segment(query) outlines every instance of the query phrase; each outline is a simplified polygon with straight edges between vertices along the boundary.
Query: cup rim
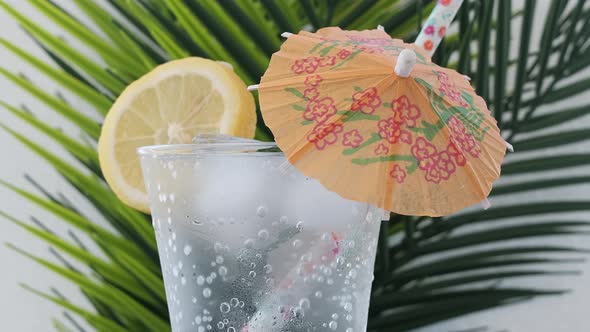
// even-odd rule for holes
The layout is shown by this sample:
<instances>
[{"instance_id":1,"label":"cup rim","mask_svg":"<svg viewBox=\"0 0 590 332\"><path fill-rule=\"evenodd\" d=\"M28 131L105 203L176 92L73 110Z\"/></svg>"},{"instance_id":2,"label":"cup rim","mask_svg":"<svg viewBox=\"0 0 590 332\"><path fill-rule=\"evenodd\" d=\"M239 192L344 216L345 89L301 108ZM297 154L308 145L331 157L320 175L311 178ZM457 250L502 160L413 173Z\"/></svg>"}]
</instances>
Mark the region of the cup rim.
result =
<instances>
[{"instance_id":1,"label":"cup rim","mask_svg":"<svg viewBox=\"0 0 590 332\"><path fill-rule=\"evenodd\" d=\"M137 149L137 154L141 157L167 158L182 157L188 157L212 155L237 155L270 156L284 156L283 152L279 151L275 142L249 141L247 142L210 142L200 143L178 144L156 145L142 146Z\"/></svg>"}]
</instances>

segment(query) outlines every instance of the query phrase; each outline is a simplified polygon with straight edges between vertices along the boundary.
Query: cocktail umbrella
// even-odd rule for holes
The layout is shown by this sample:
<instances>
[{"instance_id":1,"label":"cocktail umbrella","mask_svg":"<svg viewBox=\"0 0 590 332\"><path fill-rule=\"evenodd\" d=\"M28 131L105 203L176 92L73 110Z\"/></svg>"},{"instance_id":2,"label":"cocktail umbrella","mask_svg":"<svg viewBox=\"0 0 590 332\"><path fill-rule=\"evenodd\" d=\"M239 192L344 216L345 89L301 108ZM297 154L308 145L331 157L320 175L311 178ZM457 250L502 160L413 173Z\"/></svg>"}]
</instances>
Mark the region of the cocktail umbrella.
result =
<instances>
[{"instance_id":1,"label":"cocktail umbrella","mask_svg":"<svg viewBox=\"0 0 590 332\"><path fill-rule=\"evenodd\" d=\"M382 30L344 31L336 27L322 28L314 33L286 34L287 38L279 51L274 54L258 88L262 115L291 164L305 174L318 180L327 188L346 198L369 203L400 214L437 216L449 214L485 200L498 176L507 146L483 99L477 95L466 77L451 69L435 65L429 58L439 40L419 37L424 48L392 38ZM456 11L458 4L441 0L432 15L440 15L438 23L431 15L421 35L443 34L454 14L443 16L446 10Z\"/></svg>"}]
</instances>

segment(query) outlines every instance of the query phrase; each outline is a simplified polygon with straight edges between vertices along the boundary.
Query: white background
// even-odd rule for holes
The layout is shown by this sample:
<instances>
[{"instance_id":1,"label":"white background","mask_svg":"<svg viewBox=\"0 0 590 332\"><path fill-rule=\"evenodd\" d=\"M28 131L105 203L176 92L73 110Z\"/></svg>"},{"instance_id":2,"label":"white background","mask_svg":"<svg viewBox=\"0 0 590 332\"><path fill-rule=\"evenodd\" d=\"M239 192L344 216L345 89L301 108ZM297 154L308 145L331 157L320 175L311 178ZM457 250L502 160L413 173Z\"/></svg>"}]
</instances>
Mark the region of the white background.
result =
<instances>
[{"instance_id":1,"label":"white background","mask_svg":"<svg viewBox=\"0 0 590 332\"><path fill-rule=\"evenodd\" d=\"M571 293L564 296L534 300L523 305L511 306L461 318L423 331L448 331L481 326L490 326L490 331L539 332L554 332L558 331L579 332L590 331L589 305L590 301L590 263L571 266L585 271L581 276L525 281L525 285L573 289ZM27 332L53 331L49 321L54 317L63 318L62 309L27 292L17 285L22 282L46 291L55 286L69 299L75 302L85 303L74 286L3 246L0 249L0 322L2 331ZM0 130L0 178L27 189L34 189L23 177L24 173L30 174L45 187L64 194L77 205L86 207L85 212L95 220L100 219L68 186L47 164L21 145L4 131ZM40 118L75 136L80 135L74 127L0 76L0 99L16 106L25 103ZM56 232L67 237L67 228L55 218L48 214L36 209L4 188L0 188L0 209L26 221L32 214ZM53 260L46 245L4 219L0 219L0 243L10 242L35 254ZM39 58L50 61L6 13L0 10L0 37L10 40ZM57 85L29 67L6 50L0 48L0 66L15 73L22 72L29 78L47 91L53 93L57 90ZM537 194L533 193L511 197L510 200L545 200L549 194L550 199L589 199L590 185L571 186ZM0 123L5 125L44 145L52 151L72 161L60 148L42 135L0 108ZM7 1L28 17L43 24L52 33L61 34L61 30L21 0ZM575 238L548 240L542 243L562 244L567 243L589 248L588 238L581 237ZM65 95L69 102L75 107L93 116L90 108L72 96ZM588 104L590 96L586 95L567 100L567 104ZM590 151L588 142L568 147L568 151ZM538 19L546 13L548 1L538 1ZM73 12L78 13L70 0L56 1ZM578 127L590 124L590 117L586 117L574 124ZM588 168L567 170L573 173L588 174ZM73 38L66 36L66 40L74 46L79 46ZM588 214L577 214L578 218L590 219ZM513 8L518 8L522 1L514 1ZM568 105L560 104L550 109L558 109ZM541 151L536 153L549 154L555 151ZM520 24L516 24L515 31L520 28ZM543 27L536 25L537 31Z\"/></svg>"}]
</instances>

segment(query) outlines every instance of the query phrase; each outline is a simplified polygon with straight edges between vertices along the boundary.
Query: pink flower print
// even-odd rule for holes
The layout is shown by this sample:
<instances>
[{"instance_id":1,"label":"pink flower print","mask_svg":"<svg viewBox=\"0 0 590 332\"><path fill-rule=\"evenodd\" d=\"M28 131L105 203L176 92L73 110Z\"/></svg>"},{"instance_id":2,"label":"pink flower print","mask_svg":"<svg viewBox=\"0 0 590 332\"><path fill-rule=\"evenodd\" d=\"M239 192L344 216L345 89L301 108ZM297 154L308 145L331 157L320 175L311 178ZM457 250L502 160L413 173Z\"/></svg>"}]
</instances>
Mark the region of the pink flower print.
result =
<instances>
[{"instance_id":1,"label":"pink flower print","mask_svg":"<svg viewBox=\"0 0 590 332\"><path fill-rule=\"evenodd\" d=\"M458 150L455 144L452 139L452 142L448 145L446 150L448 154L457 166L464 166L466 163L466 159L462 152Z\"/></svg>"},{"instance_id":2,"label":"pink flower print","mask_svg":"<svg viewBox=\"0 0 590 332\"><path fill-rule=\"evenodd\" d=\"M355 148L359 146L363 140L362 136L357 129L353 129L343 134L342 144L345 146L349 146Z\"/></svg>"},{"instance_id":3,"label":"pink flower print","mask_svg":"<svg viewBox=\"0 0 590 332\"><path fill-rule=\"evenodd\" d=\"M345 59L351 55L351 53L350 51L346 49L341 49L336 55L341 59Z\"/></svg>"},{"instance_id":4,"label":"pink flower print","mask_svg":"<svg viewBox=\"0 0 590 332\"><path fill-rule=\"evenodd\" d=\"M402 129L401 131L400 138L401 141L408 144L412 144L412 138L411 133L407 131Z\"/></svg>"},{"instance_id":5,"label":"pink flower print","mask_svg":"<svg viewBox=\"0 0 590 332\"><path fill-rule=\"evenodd\" d=\"M403 95L392 101L392 109L394 113L394 119L396 123L404 124L409 127L416 127L416 120L420 117L421 113L418 107L414 104L412 104L406 95Z\"/></svg>"},{"instance_id":6,"label":"pink flower print","mask_svg":"<svg viewBox=\"0 0 590 332\"><path fill-rule=\"evenodd\" d=\"M319 75L314 75L306 77L304 84L307 86L317 87L323 80L323 78Z\"/></svg>"},{"instance_id":7,"label":"pink flower print","mask_svg":"<svg viewBox=\"0 0 590 332\"><path fill-rule=\"evenodd\" d=\"M395 164L390 172L390 176L396 180L396 182L401 183L403 182L407 175L406 170L403 169L400 165L396 164Z\"/></svg>"},{"instance_id":8,"label":"pink flower print","mask_svg":"<svg viewBox=\"0 0 590 332\"><path fill-rule=\"evenodd\" d=\"M433 25L429 25L424 29L424 33L428 35L433 35L435 30L434 26Z\"/></svg>"},{"instance_id":9,"label":"pink flower print","mask_svg":"<svg viewBox=\"0 0 590 332\"><path fill-rule=\"evenodd\" d=\"M336 143L338 139L337 134L342 132L343 128L341 124L335 123L330 123L326 124L324 123L320 123L314 127L313 131L307 136L307 140L315 145L318 150L323 150L327 146Z\"/></svg>"},{"instance_id":10,"label":"pink flower print","mask_svg":"<svg viewBox=\"0 0 590 332\"><path fill-rule=\"evenodd\" d=\"M372 114L381 104L381 98L377 94L376 88L372 87L361 91L357 92L352 96L353 102L351 105L351 111L360 111L366 114Z\"/></svg>"},{"instance_id":11,"label":"pink flower print","mask_svg":"<svg viewBox=\"0 0 590 332\"><path fill-rule=\"evenodd\" d=\"M336 60L335 56L324 56L326 57L321 57L319 60L319 66L322 67L328 66L332 66L334 65Z\"/></svg>"},{"instance_id":12,"label":"pink flower print","mask_svg":"<svg viewBox=\"0 0 590 332\"><path fill-rule=\"evenodd\" d=\"M316 57L309 57L307 58L299 59L295 61L291 68L292 71L297 74L301 74L305 72L310 74L315 72L317 69L319 65L319 59Z\"/></svg>"},{"instance_id":13,"label":"pink flower print","mask_svg":"<svg viewBox=\"0 0 590 332\"><path fill-rule=\"evenodd\" d=\"M318 123L322 123L337 112L334 102L333 98L329 97L324 97L322 98L313 100L309 102L303 116L304 119L312 121L316 121Z\"/></svg>"},{"instance_id":14,"label":"pink flower print","mask_svg":"<svg viewBox=\"0 0 590 332\"><path fill-rule=\"evenodd\" d=\"M447 123L451 133L451 141L454 146L458 151L462 153L467 152L473 157L477 158L481 152L481 149L475 139L471 134L467 133L466 129L462 122L455 116L452 116Z\"/></svg>"},{"instance_id":15,"label":"pink flower print","mask_svg":"<svg viewBox=\"0 0 590 332\"><path fill-rule=\"evenodd\" d=\"M433 49L434 44L433 44L432 40L426 40L423 45L424 48L429 51Z\"/></svg>"},{"instance_id":16,"label":"pink flower print","mask_svg":"<svg viewBox=\"0 0 590 332\"><path fill-rule=\"evenodd\" d=\"M410 144L412 143L412 139L411 135L408 131L401 129L400 124L395 122L394 117L378 121L379 133L380 137L386 140L390 143L394 144L401 140L403 142Z\"/></svg>"},{"instance_id":17,"label":"pink flower print","mask_svg":"<svg viewBox=\"0 0 590 332\"><path fill-rule=\"evenodd\" d=\"M438 31L439 37L442 37L440 38L444 37L444 36L446 32L446 28L443 26L441 27L440 27Z\"/></svg>"},{"instance_id":18,"label":"pink flower print","mask_svg":"<svg viewBox=\"0 0 590 332\"><path fill-rule=\"evenodd\" d=\"M441 179L448 180L453 173L454 173L456 168L455 165L452 160L450 155L445 151L439 153L437 160L437 164L436 166L439 170L439 172Z\"/></svg>"},{"instance_id":19,"label":"pink flower print","mask_svg":"<svg viewBox=\"0 0 590 332\"><path fill-rule=\"evenodd\" d=\"M447 5L451 4L452 0L439 0L439 3L444 6L449 6Z\"/></svg>"},{"instance_id":20,"label":"pink flower print","mask_svg":"<svg viewBox=\"0 0 590 332\"><path fill-rule=\"evenodd\" d=\"M319 91L314 87L310 87L304 90L304 97L311 101L314 101L319 95Z\"/></svg>"},{"instance_id":21,"label":"pink flower print","mask_svg":"<svg viewBox=\"0 0 590 332\"><path fill-rule=\"evenodd\" d=\"M440 93L464 107L467 107L468 105L462 97L460 91L456 87L456 85L452 82L447 74L443 72L436 71L440 85L439 89Z\"/></svg>"},{"instance_id":22,"label":"pink flower print","mask_svg":"<svg viewBox=\"0 0 590 332\"><path fill-rule=\"evenodd\" d=\"M437 162L438 154L435 146L422 137L418 137L411 149L411 154L417 159L419 168L427 171L435 166Z\"/></svg>"},{"instance_id":23,"label":"pink flower print","mask_svg":"<svg viewBox=\"0 0 590 332\"><path fill-rule=\"evenodd\" d=\"M374 153L377 155L385 155L389 153L389 147L382 143L381 143L374 149Z\"/></svg>"},{"instance_id":24,"label":"pink flower print","mask_svg":"<svg viewBox=\"0 0 590 332\"><path fill-rule=\"evenodd\" d=\"M466 134L466 129L464 125L457 117L453 115L448 119L447 124L451 132L455 138L462 139L467 133Z\"/></svg>"}]
</instances>

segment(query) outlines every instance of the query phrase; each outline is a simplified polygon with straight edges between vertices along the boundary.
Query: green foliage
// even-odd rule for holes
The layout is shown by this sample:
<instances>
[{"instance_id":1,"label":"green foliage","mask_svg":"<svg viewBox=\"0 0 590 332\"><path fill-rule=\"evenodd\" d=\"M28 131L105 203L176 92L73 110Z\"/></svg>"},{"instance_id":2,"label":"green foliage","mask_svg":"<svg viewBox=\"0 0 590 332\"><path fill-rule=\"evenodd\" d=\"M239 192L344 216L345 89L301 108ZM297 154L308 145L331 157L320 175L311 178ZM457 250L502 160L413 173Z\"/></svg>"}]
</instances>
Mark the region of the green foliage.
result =
<instances>
[{"instance_id":1,"label":"green foliage","mask_svg":"<svg viewBox=\"0 0 590 332\"><path fill-rule=\"evenodd\" d=\"M158 64L171 59L194 55L227 61L247 83L255 83L263 73L272 53L281 46L280 32L337 25L345 29L367 29L382 24L391 35L411 42L436 1L358 0L325 1L223 0L219 1L159 0L109 0L105 7L88 0L73 1L87 17L78 19L49 0L28 0L39 11L64 29L69 37L81 41L100 56L104 64L93 61L4 2L0 4L54 61L48 64L2 38L1 45L70 92L84 100L102 117L125 86ZM564 270L559 264L577 262L576 257L587 252L569 246L553 247L527 244L524 240L579 234L588 230L588 221L559 217L559 213L589 210L590 202L557 200L543 203L516 203L439 218L394 215L382 224L370 313L369 331L405 331L485 309L527 301L534 297L562 294L564 290L507 287L497 281L527 277L553 277L576 272ZM549 13L540 24L532 24L536 1L526 0L522 11L515 12L508 1L466 0L457 18L458 33L448 36L433 59L439 64L456 68L473 79L473 84L490 106L501 128L518 152L556 148L590 139L590 129L563 130L546 136L537 132L572 122L589 113L588 105L577 105L565 110L554 103L590 91L590 78L575 74L590 66L590 11L582 1L552 0ZM61 297L23 287L77 315L98 331L169 331L168 315L154 237L148 217L123 205L105 185L93 147L41 121L29 113L0 100L2 108L45 134L81 163L75 167L14 130L3 128L57 170L113 227L114 233L89 220L63 197L41 189L41 196L4 182L0 183L37 207L54 214L78 232L86 235L102 250L99 256L88 251L79 241L60 238L39 222L34 227L1 211L0 215L49 244L53 250L89 267L90 273L77 270L63 258L63 266L41 259L9 243L9 247L76 284L96 310L92 313ZM497 185L492 193L493 198L589 182L590 176L570 176L569 168L590 163L587 154L568 154L549 157L529 156L505 162L502 173L508 177L557 170L557 177ZM84 136L96 142L101 125L9 68L0 68L0 74L80 128ZM53 320L56 331L81 331L67 313L64 320ZM259 117L257 137L273 137ZM557 216L543 221L504 220L517 217L535 218L546 215ZM513 26L520 31L514 53L511 48ZM543 29L539 44L531 36L533 31ZM80 22L91 20L101 33ZM121 14L113 17L108 13L113 10Z\"/></svg>"}]
</instances>

